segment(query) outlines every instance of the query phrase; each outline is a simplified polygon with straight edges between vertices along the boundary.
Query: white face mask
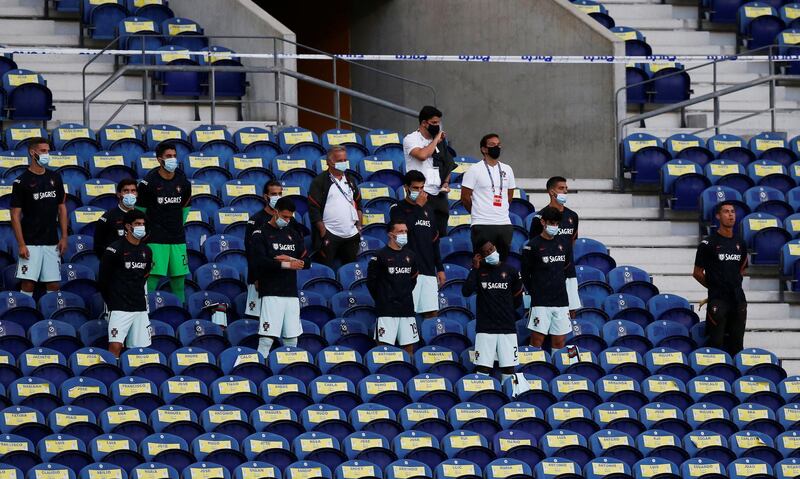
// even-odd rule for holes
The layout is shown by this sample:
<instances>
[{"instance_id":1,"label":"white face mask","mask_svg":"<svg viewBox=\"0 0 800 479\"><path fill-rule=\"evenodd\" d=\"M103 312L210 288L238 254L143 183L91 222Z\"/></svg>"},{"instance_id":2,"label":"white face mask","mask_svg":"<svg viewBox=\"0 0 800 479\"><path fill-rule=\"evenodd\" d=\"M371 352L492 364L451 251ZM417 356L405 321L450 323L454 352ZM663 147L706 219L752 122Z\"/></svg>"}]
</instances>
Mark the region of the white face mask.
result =
<instances>
[{"instance_id":1,"label":"white face mask","mask_svg":"<svg viewBox=\"0 0 800 479\"><path fill-rule=\"evenodd\" d=\"M499 254L497 251L495 251L489 255L485 257L485 262L490 265L495 265L499 264L500 259Z\"/></svg>"},{"instance_id":2,"label":"white face mask","mask_svg":"<svg viewBox=\"0 0 800 479\"><path fill-rule=\"evenodd\" d=\"M122 202L125 207L130 208L134 207L136 203L137 197L135 194L127 193L129 194L124 194L122 198Z\"/></svg>"},{"instance_id":3,"label":"white face mask","mask_svg":"<svg viewBox=\"0 0 800 479\"><path fill-rule=\"evenodd\" d=\"M37 160L40 166L44 167L48 166L50 162L50 158L49 153L40 153L42 154L37 154Z\"/></svg>"},{"instance_id":4,"label":"white face mask","mask_svg":"<svg viewBox=\"0 0 800 479\"><path fill-rule=\"evenodd\" d=\"M139 239L143 239L146 235L146 229L144 225L140 225L142 226L133 226L132 230L132 234L134 238Z\"/></svg>"},{"instance_id":5,"label":"white face mask","mask_svg":"<svg viewBox=\"0 0 800 479\"><path fill-rule=\"evenodd\" d=\"M280 198L280 196L270 196L269 199L269 204L270 208L274 209L277 203Z\"/></svg>"},{"instance_id":6,"label":"white face mask","mask_svg":"<svg viewBox=\"0 0 800 479\"><path fill-rule=\"evenodd\" d=\"M167 171L171 173L175 171L177 169L178 163L178 162L177 158L168 158L164 159L164 167Z\"/></svg>"},{"instance_id":7,"label":"white face mask","mask_svg":"<svg viewBox=\"0 0 800 479\"><path fill-rule=\"evenodd\" d=\"M564 205L567 203L567 195L562 193L560 193L556 195L556 200L559 204L563 206Z\"/></svg>"},{"instance_id":8,"label":"white face mask","mask_svg":"<svg viewBox=\"0 0 800 479\"><path fill-rule=\"evenodd\" d=\"M546 233L550 236L555 236L557 235L559 230L559 226L557 225L546 225L545 229Z\"/></svg>"},{"instance_id":9,"label":"white face mask","mask_svg":"<svg viewBox=\"0 0 800 479\"><path fill-rule=\"evenodd\" d=\"M408 236L406 233L396 234L396 243L401 247L405 246L407 244L408 240Z\"/></svg>"}]
</instances>

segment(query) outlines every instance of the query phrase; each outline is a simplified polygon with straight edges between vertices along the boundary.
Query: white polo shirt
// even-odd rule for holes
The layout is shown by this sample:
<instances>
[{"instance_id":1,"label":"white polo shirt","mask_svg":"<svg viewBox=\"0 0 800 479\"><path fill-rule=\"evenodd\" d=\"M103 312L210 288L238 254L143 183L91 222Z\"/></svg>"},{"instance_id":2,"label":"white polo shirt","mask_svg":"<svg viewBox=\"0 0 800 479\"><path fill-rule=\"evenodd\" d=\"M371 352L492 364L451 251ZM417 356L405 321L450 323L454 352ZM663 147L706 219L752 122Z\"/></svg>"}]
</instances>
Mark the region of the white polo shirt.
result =
<instances>
[{"instance_id":1,"label":"white polo shirt","mask_svg":"<svg viewBox=\"0 0 800 479\"><path fill-rule=\"evenodd\" d=\"M345 238L350 238L358 233L356 225L358 218L357 211L353 202L354 194L344 174L340 181L331 175L334 184L331 185L323 213L323 223L327 231L338 237Z\"/></svg>"},{"instance_id":2,"label":"white polo shirt","mask_svg":"<svg viewBox=\"0 0 800 479\"><path fill-rule=\"evenodd\" d=\"M425 192L432 195L438 195L440 191L441 181L438 169L433 166L433 160L431 156L424 161L420 161L409 154L414 148L426 148L432 141L432 139L427 139L417 130L403 137L403 147L406 164L406 171L416 170L422 172L426 179L424 189Z\"/></svg>"},{"instance_id":3,"label":"white polo shirt","mask_svg":"<svg viewBox=\"0 0 800 479\"><path fill-rule=\"evenodd\" d=\"M508 190L516 188L513 170L509 165L498 162L495 166L490 166L483 160L471 166L463 175L461 186L473 190L472 199L471 225L500 225L511 224L509 213ZM495 195L500 195L499 206L495 205Z\"/></svg>"}]
</instances>

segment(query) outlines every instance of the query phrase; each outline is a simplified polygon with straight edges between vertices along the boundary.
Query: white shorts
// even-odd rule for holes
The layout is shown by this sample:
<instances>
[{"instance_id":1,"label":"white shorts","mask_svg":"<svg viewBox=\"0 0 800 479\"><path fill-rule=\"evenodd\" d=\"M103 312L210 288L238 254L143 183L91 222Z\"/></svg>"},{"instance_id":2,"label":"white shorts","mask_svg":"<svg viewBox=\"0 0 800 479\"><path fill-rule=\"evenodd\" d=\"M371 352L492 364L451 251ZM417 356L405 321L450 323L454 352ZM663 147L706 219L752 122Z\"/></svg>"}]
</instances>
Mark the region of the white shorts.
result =
<instances>
[{"instance_id":1,"label":"white shorts","mask_svg":"<svg viewBox=\"0 0 800 479\"><path fill-rule=\"evenodd\" d=\"M436 276L432 276L418 275L416 284L412 294L415 308L415 312L419 314L431 312L439 310L438 297L438 280Z\"/></svg>"},{"instance_id":2,"label":"white shorts","mask_svg":"<svg viewBox=\"0 0 800 479\"><path fill-rule=\"evenodd\" d=\"M569 303L568 310L579 310L582 306L581 300L579 295L577 278L566 278L566 288L568 295Z\"/></svg>"},{"instance_id":3,"label":"white shorts","mask_svg":"<svg viewBox=\"0 0 800 479\"><path fill-rule=\"evenodd\" d=\"M392 345L397 344L401 346L418 343L419 339L419 335L416 320L412 317L378 317L376 324L376 340L380 343L388 344Z\"/></svg>"},{"instance_id":4,"label":"white shorts","mask_svg":"<svg viewBox=\"0 0 800 479\"><path fill-rule=\"evenodd\" d=\"M128 348L150 347L151 343L152 330L149 318L147 313L143 311L136 312L118 311L110 311L108 317L108 337L110 343L125 343Z\"/></svg>"},{"instance_id":5,"label":"white shorts","mask_svg":"<svg viewBox=\"0 0 800 479\"><path fill-rule=\"evenodd\" d=\"M528 325L528 329L543 335L551 335L560 336L569 334L572 330L572 325L570 320L568 307L554 307L536 306L530 309L530 315Z\"/></svg>"},{"instance_id":6,"label":"white shorts","mask_svg":"<svg viewBox=\"0 0 800 479\"><path fill-rule=\"evenodd\" d=\"M244 314L245 316L260 317L261 305L261 301L256 287L253 283L248 285L247 296Z\"/></svg>"},{"instance_id":7,"label":"white shorts","mask_svg":"<svg viewBox=\"0 0 800 479\"><path fill-rule=\"evenodd\" d=\"M29 259L18 258L16 277L17 279L48 283L61 281L61 275L60 271L61 259L56 245L28 245Z\"/></svg>"},{"instance_id":8,"label":"white shorts","mask_svg":"<svg viewBox=\"0 0 800 479\"><path fill-rule=\"evenodd\" d=\"M266 296L261 298L259 335L271 337L290 338L296 338L302 334L302 327L300 317L300 312L299 299L295 297L284 297Z\"/></svg>"},{"instance_id":9,"label":"white shorts","mask_svg":"<svg viewBox=\"0 0 800 479\"><path fill-rule=\"evenodd\" d=\"M518 340L516 334L501 334L477 333L475 340L475 365L490 368L494 366L496 360L501 368L517 366L519 364L518 357Z\"/></svg>"}]
</instances>

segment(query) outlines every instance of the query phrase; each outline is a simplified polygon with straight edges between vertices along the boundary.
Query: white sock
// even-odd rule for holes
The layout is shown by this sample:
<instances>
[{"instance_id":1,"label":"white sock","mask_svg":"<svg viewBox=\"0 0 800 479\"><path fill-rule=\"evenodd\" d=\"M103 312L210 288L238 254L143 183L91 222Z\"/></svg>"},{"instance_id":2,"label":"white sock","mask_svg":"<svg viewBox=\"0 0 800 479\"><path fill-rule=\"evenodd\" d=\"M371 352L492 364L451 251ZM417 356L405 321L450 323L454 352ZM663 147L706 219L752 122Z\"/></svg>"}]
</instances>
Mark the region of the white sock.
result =
<instances>
[{"instance_id":1,"label":"white sock","mask_svg":"<svg viewBox=\"0 0 800 479\"><path fill-rule=\"evenodd\" d=\"M283 346L296 347L298 343L298 339L299 338L296 337L292 338L283 338L282 343L283 341Z\"/></svg>"},{"instance_id":2,"label":"white sock","mask_svg":"<svg viewBox=\"0 0 800 479\"><path fill-rule=\"evenodd\" d=\"M501 374L501 384L505 383L507 379L512 378L513 376L513 374Z\"/></svg>"},{"instance_id":3,"label":"white sock","mask_svg":"<svg viewBox=\"0 0 800 479\"><path fill-rule=\"evenodd\" d=\"M30 297L33 297L34 293L33 292L19 291L23 294Z\"/></svg>"},{"instance_id":4,"label":"white sock","mask_svg":"<svg viewBox=\"0 0 800 479\"><path fill-rule=\"evenodd\" d=\"M260 337L259 340L258 351L265 359L269 354L270 350L275 339L268 337Z\"/></svg>"}]
</instances>

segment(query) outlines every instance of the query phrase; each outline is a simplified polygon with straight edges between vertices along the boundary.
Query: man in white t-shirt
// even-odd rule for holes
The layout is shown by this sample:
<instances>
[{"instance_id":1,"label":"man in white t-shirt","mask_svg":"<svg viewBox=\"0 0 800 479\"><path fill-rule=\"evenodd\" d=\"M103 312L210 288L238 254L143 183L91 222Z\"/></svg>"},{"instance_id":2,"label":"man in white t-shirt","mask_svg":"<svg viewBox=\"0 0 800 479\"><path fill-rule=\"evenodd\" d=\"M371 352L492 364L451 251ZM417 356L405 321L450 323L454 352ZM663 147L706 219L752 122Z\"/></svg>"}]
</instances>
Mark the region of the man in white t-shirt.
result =
<instances>
[{"instance_id":1,"label":"man in white t-shirt","mask_svg":"<svg viewBox=\"0 0 800 479\"><path fill-rule=\"evenodd\" d=\"M514 173L510 166L499 161L502 146L498 134L491 133L484 136L480 142L480 149L484 160L471 166L463 175L461 186L461 202L471 215L471 237L474 252L489 240L494 244L503 261L508 255L513 235L513 228L509 215L509 205L516 187Z\"/></svg>"},{"instance_id":2,"label":"man in white t-shirt","mask_svg":"<svg viewBox=\"0 0 800 479\"><path fill-rule=\"evenodd\" d=\"M406 164L406 172L416 170L422 172L425 177L425 184L424 189L428 197L427 202L434 211L437 228L441 237L447 235L447 224L449 216L449 207L447 195L450 190L449 186L450 174L455 165L447 151L446 134L441 129L441 122L442 112L432 106L424 106L418 116L420 125L417 130L405 136L403 140L403 147Z\"/></svg>"}]
</instances>

